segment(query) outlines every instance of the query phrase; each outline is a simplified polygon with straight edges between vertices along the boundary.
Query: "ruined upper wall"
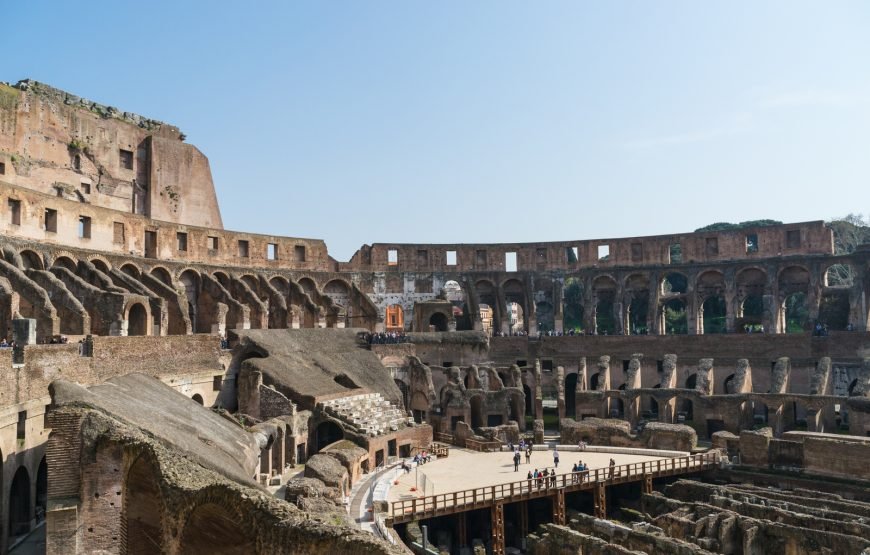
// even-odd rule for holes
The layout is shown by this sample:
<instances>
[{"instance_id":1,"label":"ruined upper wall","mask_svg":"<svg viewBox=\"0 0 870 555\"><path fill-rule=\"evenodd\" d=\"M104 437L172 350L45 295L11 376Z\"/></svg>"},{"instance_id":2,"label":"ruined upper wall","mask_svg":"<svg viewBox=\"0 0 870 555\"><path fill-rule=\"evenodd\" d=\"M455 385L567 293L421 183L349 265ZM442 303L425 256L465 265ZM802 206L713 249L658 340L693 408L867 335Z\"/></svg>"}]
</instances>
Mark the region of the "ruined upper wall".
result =
<instances>
[{"instance_id":1,"label":"ruined upper wall","mask_svg":"<svg viewBox=\"0 0 870 555\"><path fill-rule=\"evenodd\" d=\"M208 160L198 149L183 142L184 136L177 127L96 103L34 81L25 80L13 86L0 83L0 178L19 187L129 213L135 213L163 221L221 229L222 222Z\"/></svg>"},{"instance_id":2,"label":"ruined upper wall","mask_svg":"<svg viewBox=\"0 0 870 555\"><path fill-rule=\"evenodd\" d=\"M833 232L821 221L807 222L745 228L736 230L625 238L534 243L474 244L391 244L379 243L364 246L356 252L349 263L340 265L341 270L396 271L506 271L507 253L516 253L517 271L570 270L592 267L613 267L685 264L739 260L756 260L785 255L833 254ZM455 256L455 264L449 264L449 257ZM678 249L681 257L671 256ZM750 240L757 248L749 248Z\"/></svg>"}]
</instances>

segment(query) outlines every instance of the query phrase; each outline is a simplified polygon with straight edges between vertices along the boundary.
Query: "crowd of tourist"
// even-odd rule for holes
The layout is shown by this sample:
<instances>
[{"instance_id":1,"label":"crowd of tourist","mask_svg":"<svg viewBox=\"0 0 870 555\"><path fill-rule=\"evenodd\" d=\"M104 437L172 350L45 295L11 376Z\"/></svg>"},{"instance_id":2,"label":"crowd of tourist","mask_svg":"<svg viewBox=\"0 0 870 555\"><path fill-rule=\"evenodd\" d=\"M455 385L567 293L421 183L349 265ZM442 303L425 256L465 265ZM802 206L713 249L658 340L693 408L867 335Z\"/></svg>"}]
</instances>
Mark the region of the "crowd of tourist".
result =
<instances>
[{"instance_id":1,"label":"crowd of tourist","mask_svg":"<svg viewBox=\"0 0 870 555\"><path fill-rule=\"evenodd\" d=\"M8 342L6 338L4 336L0 342L0 349L14 348L14 342Z\"/></svg>"},{"instance_id":2,"label":"crowd of tourist","mask_svg":"<svg viewBox=\"0 0 870 555\"><path fill-rule=\"evenodd\" d=\"M399 344L408 342L408 339L403 330L398 332L393 332L367 333L365 339L368 344Z\"/></svg>"}]
</instances>

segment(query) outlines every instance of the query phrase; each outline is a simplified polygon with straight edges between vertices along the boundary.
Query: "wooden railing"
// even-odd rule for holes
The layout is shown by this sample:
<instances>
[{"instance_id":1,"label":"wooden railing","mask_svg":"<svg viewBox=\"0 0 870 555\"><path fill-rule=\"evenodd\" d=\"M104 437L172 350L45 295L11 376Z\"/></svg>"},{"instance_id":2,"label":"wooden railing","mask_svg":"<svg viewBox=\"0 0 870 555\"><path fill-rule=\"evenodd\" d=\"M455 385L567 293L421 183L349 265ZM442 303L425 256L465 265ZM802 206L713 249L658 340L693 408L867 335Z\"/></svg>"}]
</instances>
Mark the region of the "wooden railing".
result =
<instances>
[{"instance_id":1,"label":"wooden railing","mask_svg":"<svg viewBox=\"0 0 870 555\"><path fill-rule=\"evenodd\" d=\"M430 446L428 450L431 454L433 454L438 458L445 458L449 456L449 446L445 444L433 442Z\"/></svg>"},{"instance_id":2,"label":"wooden railing","mask_svg":"<svg viewBox=\"0 0 870 555\"><path fill-rule=\"evenodd\" d=\"M392 502L390 509L390 516L393 523L397 523L466 511L489 506L498 501L510 502L552 495L562 488L567 492L591 489L599 482L610 485L642 480L648 475L655 478L702 471L718 466L718 452L710 452L683 457L625 464L612 467L598 468L583 472L562 474L535 479L530 479Z\"/></svg>"},{"instance_id":3,"label":"wooden railing","mask_svg":"<svg viewBox=\"0 0 870 555\"><path fill-rule=\"evenodd\" d=\"M500 450L502 444L498 441L488 440L483 441L471 438L465 438L465 448L481 452L488 452Z\"/></svg>"},{"instance_id":4,"label":"wooden railing","mask_svg":"<svg viewBox=\"0 0 870 555\"><path fill-rule=\"evenodd\" d=\"M454 444L454 435L442 432L436 432L433 434L433 438L435 441L447 444Z\"/></svg>"}]
</instances>

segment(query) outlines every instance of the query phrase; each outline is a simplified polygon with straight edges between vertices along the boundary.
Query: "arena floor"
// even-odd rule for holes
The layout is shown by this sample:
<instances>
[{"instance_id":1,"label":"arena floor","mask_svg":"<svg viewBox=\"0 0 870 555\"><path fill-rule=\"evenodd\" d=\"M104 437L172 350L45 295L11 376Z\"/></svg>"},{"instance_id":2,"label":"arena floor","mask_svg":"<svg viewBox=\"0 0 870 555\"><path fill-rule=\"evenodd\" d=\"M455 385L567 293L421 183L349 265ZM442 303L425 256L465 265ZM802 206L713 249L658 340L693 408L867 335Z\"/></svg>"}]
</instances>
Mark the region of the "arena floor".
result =
<instances>
[{"instance_id":1,"label":"arena floor","mask_svg":"<svg viewBox=\"0 0 870 555\"><path fill-rule=\"evenodd\" d=\"M525 480L529 471L548 469L553 468L552 450L532 452L530 464L525 464L523 455L518 472L514 471L512 452L482 453L450 446L450 456L421 465L417 469L411 462L412 472L400 474L398 482L390 488L389 501L395 501L412 497L437 494L516 481ZM616 465L650 461L668 457L583 451L560 451L560 461L555 473L560 474L570 473L573 464L583 460L591 469L607 467L611 458L615 459ZM414 492L415 479L419 485Z\"/></svg>"}]
</instances>

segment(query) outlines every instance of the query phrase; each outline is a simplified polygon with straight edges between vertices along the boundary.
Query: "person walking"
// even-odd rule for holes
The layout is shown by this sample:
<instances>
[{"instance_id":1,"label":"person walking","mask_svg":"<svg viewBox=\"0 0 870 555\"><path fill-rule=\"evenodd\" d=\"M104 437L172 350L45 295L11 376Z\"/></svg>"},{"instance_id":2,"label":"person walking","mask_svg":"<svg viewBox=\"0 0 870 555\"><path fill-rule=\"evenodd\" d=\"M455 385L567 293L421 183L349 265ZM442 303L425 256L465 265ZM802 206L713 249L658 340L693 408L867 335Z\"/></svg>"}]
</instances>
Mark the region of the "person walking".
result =
<instances>
[{"instance_id":1,"label":"person walking","mask_svg":"<svg viewBox=\"0 0 870 555\"><path fill-rule=\"evenodd\" d=\"M530 464L530 460L532 451L531 445L528 445L525 454L525 460L526 464Z\"/></svg>"},{"instance_id":2,"label":"person walking","mask_svg":"<svg viewBox=\"0 0 870 555\"><path fill-rule=\"evenodd\" d=\"M514 454L513 458L515 470L517 473L521 458L518 450Z\"/></svg>"},{"instance_id":3,"label":"person walking","mask_svg":"<svg viewBox=\"0 0 870 555\"><path fill-rule=\"evenodd\" d=\"M559 458L559 454L557 448L554 447L553 453L554 467L558 469Z\"/></svg>"}]
</instances>

